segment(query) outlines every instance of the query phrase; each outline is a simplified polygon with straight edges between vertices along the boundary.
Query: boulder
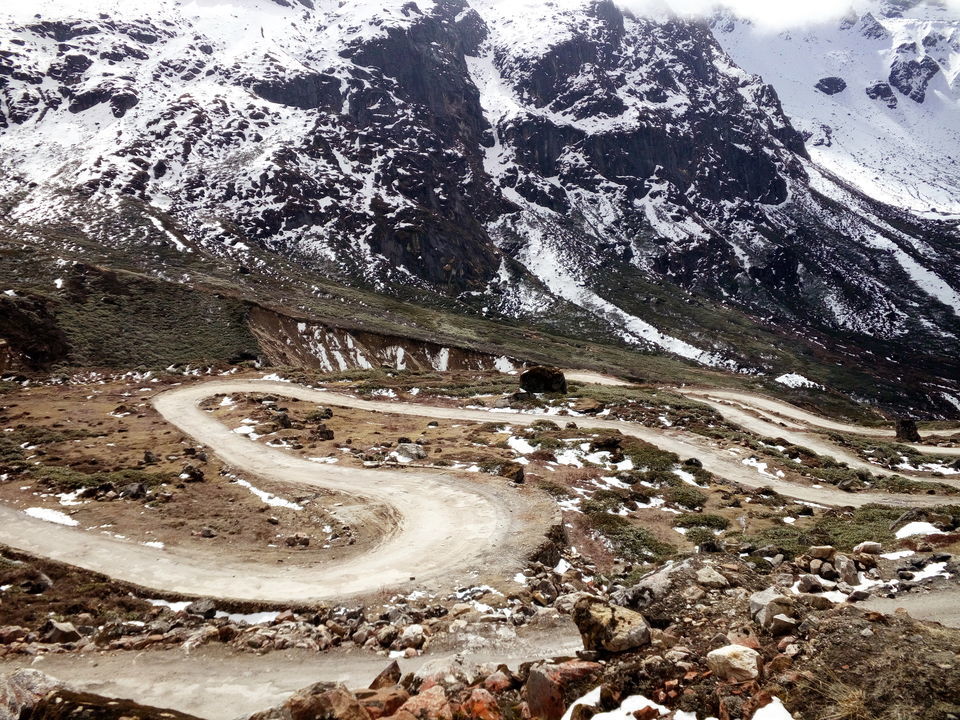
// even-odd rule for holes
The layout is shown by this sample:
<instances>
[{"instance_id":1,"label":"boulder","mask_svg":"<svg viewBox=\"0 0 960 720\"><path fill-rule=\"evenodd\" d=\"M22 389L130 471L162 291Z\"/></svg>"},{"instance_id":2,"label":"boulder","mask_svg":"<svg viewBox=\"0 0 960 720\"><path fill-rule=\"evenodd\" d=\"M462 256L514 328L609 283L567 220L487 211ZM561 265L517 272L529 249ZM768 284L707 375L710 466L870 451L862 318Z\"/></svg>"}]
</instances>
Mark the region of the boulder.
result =
<instances>
[{"instance_id":1,"label":"boulder","mask_svg":"<svg viewBox=\"0 0 960 720\"><path fill-rule=\"evenodd\" d=\"M331 441L335 439L335 432L323 423L318 423L317 426L310 431L309 438L314 441Z\"/></svg>"},{"instance_id":2,"label":"boulder","mask_svg":"<svg viewBox=\"0 0 960 720\"><path fill-rule=\"evenodd\" d=\"M878 81L867 87L865 91L868 97L872 100L879 100L885 103L891 109L898 107L898 99L891 86L888 82Z\"/></svg>"},{"instance_id":3,"label":"boulder","mask_svg":"<svg viewBox=\"0 0 960 720\"><path fill-rule=\"evenodd\" d=\"M461 706L461 711L463 715L474 720L502 720L503 716L496 699L488 690L482 688L478 688L473 690L468 698Z\"/></svg>"},{"instance_id":4,"label":"boulder","mask_svg":"<svg viewBox=\"0 0 960 720\"><path fill-rule=\"evenodd\" d=\"M768 629L772 635L780 637L792 634L798 626L799 622L793 618L785 614L776 614L769 620Z\"/></svg>"},{"instance_id":5,"label":"boulder","mask_svg":"<svg viewBox=\"0 0 960 720\"><path fill-rule=\"evenodd\" d=\"M911 418L907 418L902 417L896 419L896 439L898 442L915 443L920 443L922 439L917 428L916 421Z\"/></svg>"},{"instance_id":6,"label":"boulder","mask_svg":"<svg viewBox=\"0 0 960 720\"><path fill-rule=\"evenodd\" d=\"M122 488L120 491L120 498L141 499L147 495L147 489L144 483L130 483Z\"/></svg>"},{"instance_id":7,"label":"boulder","mask_svg":"<svg viewBox=\"0 0 960 720\"><path fill-rule=\"evenodd\" d=\"M423 645L425 641L425 634L424 627L419 624L414 624L406 627L401 633L397 641L399 649L408 649L406 648L420 649Z\"/></svg>"},{"instance_id":8,"label":"boulder","mask_svg":"<svg viewBox=\"0 0 960 720\"><path fill-rule=\"evenodd\" d=\"M816 89L827 95L835 95L840 93L847 89L847 85L846 81L839 77L824 77L817 82Z\"/></svg>"},{"instance_id":9,"label":"boulder","mask_svg":"<svg viewBox=\"0 0 960 720\"><path fill-rule=\"evenodd\" d=\"M483 674L478 665L469 661L461 654L451 657L440 657L424 663L414 674L414 680L418 685L421 692L434 685L439 685L447 692L452 694L474 684L481 679Z\"/></svg>"},{"instance_id":10,"label":"boulder","mask_svg":"<svg viewBox=\"0 0 960 720\"><path fill-rule=\"evenodd\" d=\"M853 552L856 554L875 555L879 555L882 550L882 545L878 542L867 541L861 543L854 548Z\"/></svg>"},{"instance_id":11,"label":"boulder","mask_svg":"<svg viewBox=\"0 0 960 720\"><path fill-rule=\"evenodd\" d=\"M592 398L581 398L575 401L571 409L578 413L589 415L596 415L605 409L605 405L602 403Z\"/></svg>"},{"instance_id":12,"label":"boulder","mask_svg":"<svg viewBox=\"0 0 960 720\"><path fill-rule=\"evenodd\" d=\"M58 644L76 642L82 638L81 634L72 623L49 620L45 624L41 630L43 641L47 643L53 643Z\"/></svg>"},{"instance_id":13,"label":"boulder","mask_svg":"<svg viewBox=\"0 0 960 720\"><path fill-rule=\"evenodd\" d=\"M21 669L11 673L0 675L0 718L7 718L14 719L22 717L30 717L29 713L44 696L63 686L60 681L36 670L30 669Z\"/></svg>"},{"instance_id":14,"label":"boulder","mask_svg":"<svg viewBox=\"0 0 960 720\"><path fill-rule=\"evenodd\" d=\"M759 653L752 649L741 645L729 645L709 652L706 657L707 665L720 681L737 683L750 681L756 679L759 675Z\"/></svg>"},{"instance_id":15,"label":"boulder","mask_svg":"<svg viewBox=\"0 0 960 720\"><path fill-rule=\"evenodd\" d=\"M372 720L370 713L361 704L355 695L340 684L321 682L299 691L285 701L282 705L251 715L247 720L315 720L319 718L336 718L336 720Z\"/></svg>"},{"instance_id":16,"label":"boulder","mask_svg":"<svg viewBox=\"0 0 960 720\"><path fill-rule=\"evenodd\" d=\"M610 605L594 597L580 598L574 606L572 617L580 632L586 650L617 653L635 649L649 644L651 635L650 628L645 619L640 613L622 607Z\"/></svg>"},{"instance_id":17,"label":"boulder","mask_svg":"<svg viewBox=\"0 0 960 720\"><path fill-rule=\"evenodd\" d=\"M730 583L725 577L712 567L706 566L696 571L696 577L697 583L705 587L710 588L722 589L729 587Z\"/></svg>"},{"instance_id":18,"label":"boulder","mask_svg":"<svg viewBox=\"0 0 960 720\"><path fill-rule=\"evenodd\" d=\"M598 663L574 660L559 664L540 663L530 668L523 694L529 710L530 717L545 720L558 720L563 717L569 703L584 694L587 685L594 685L601 672L603 666Z\"/></svg>"},{"instance_id":19,"label":"boulder","mask_svg":"<svg viewBox=\"0 0 960 720\"><path fill-rule=\"evenodd\" d=\"M821 567L819 573L821 577L830 580L838 580L840 576L833 564L828 562L824 562Z\"/></svg>"},{"instance_id":20,"label":"boulder","mask_svg":"<svg viewBox=\"0 0 960 720\"><path fill-rule=\"evenodd\" d=\"M840 581L852 586L859 585L859 574L855 562L850 558L844 555L837 555L834 562Z\"/></svg>"},{"instance_id":21,"label":"boulder","mask_svg":"<svg viewBox=\"0 0 960 720\"><path fill-rule=\"evenodd\" d=\"M822 584L822 579L812 574L805 574L800 576L798 587L798 591L801 593L815 593L822 592L824 588Z\"/></svg>"},{"instance_id":22,"label":"boulder","mask_svg":"<svg viewBox=\"0 0 960 720\"><path fill-rule=\"evenodd\" d=\"M392 687L399 684L402 675L400 667L395 659L382 671L378 675L369 685L369 689L376 690Z\"/></svg>"},{"instance_id":23,"label":"boulder","mask_svg":"<svg viewBox=\"0 0 960 720\"><path fill-rule=\"evenodd\" d=\"M27 628L19 626L4 626L0 628L0 644L10 644L10 643L22 641L30 632Z\"/></svg>"},{"instance_id":24,"label":"boulder","mask_svg":"<svg viewBox=\"0 0 960 720\"><path fill-rule=\"evenodd\" d=\"M830 561L833 557L835 553L835 549L831 546L813 546L809 548L808 554L813 558L823 561Z\"/></svg>"},{"instance_id":25,"label":"boulder","mask_svg":"<svg viewBox=\"0 0 960 720\"><path fill-rule=\"evenodd\" d=\"M416 443L399 443L396 448L396 454L415 460L419 460L426 459L428 456L427 450L421 445Z\"/></svg>"},{"instance_id":26,"label":"boulder","mask_svg":"<svg viewBox=\"0 0 960 720\"><path fill-rule=\"evenodd\" d=\"M520 484L524 482L525 476L524 466L516 462L505 462L497 467L497 474L513 482Z\"/></svg>"},{"instance_id":27,"label":"boulder","mask_svg":"<svg viewBox=\"0 0 960 720\"><path fill-rule=\"evenodd\" d=\"M441 686L434 685L405 702L393 716L397 720L453 720L453 713L445 692ZM349 718L342 718L338 715L329 716L338 720L353 720Z\"/></svg>"},{"instance_id":28,"label":"boulder","mask_svg":"<svg viewBox=\"0 0 960 720\"><path fill-rule=\"evenodd\" d=\"M397 685L376 689L359 690L355 694L359 703L369 714L372 720L393 716L410 698L409 692Z\"/></svg>"},{"instance_id":29,"label":"boulder","mask_svg":"<svg viewBox=\"0 0 960 720\"><path fill-rule=\"evenodd\" d=\"M490 692L498 694L504 692L512 687L514 682L513 678L502 669L496 671L485 678L483 682L483 687Z\"/></svg>"},{"instance_id":30,"label":"boulder","mask_svg":"<svg viewBox=\"0 0 960 720\"><path fill-rule=\"evenodd\" d=\"M195 483L198 482L203 482L205 478L204 472L200 469L191 464L185 464L181 471L180 477L187 482Z\"/></svg>"},{"instance_id":31,"label":"boulder","mask_svg":"<svg viewBox=\"0 0 960 720\"><path fill-rule=\"evenodd\" d=\"M189 604L185 609L186 614L203 616L206 619L211 619L215 617L217 611L214 603L212 600L204 598L195 601Z\"/></svg>"},{"instance_id":32,"label":"boulder","mask_svg":"<svg viewBox=\"0 0 960 720\"><path fill-rule=\"evenodd\" d=\"M544 366L533 366L520 375L520 386L522 390L531 393L567 393L567 385L565 377L560 369Z\"/></svg>"}]
</instances>

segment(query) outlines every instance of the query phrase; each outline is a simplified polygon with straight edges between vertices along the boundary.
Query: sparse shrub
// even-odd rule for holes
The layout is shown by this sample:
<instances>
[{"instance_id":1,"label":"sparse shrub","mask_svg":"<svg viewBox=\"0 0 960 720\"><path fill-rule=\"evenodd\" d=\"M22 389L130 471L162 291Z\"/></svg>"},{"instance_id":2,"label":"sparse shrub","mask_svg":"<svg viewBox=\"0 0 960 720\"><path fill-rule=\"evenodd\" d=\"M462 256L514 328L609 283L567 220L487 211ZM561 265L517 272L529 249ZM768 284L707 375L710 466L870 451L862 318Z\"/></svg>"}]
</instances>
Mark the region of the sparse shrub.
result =
<instances>
[{"instance_id":1,"label":"sparse shrub","mask_svg":"<svg viewBox=\"0 0 960 720\"><path fill-rule=\"evenodd\" d=\"M599 490L591 497L583 502L582 506L583 512L588 514L597 513L602 513L617 510L623 503L625 499L622 494L611 490Z\"/></svg>"},{"instance_id":2,"label":"sparse shrub","mask_svg":"<svg viewBox=\"0 0 960 720\"><path fill-rule=\"evenodd\" d=\"M587 518L592 528L606 537L613 544L618 555L629 561L636 562L662 561L677 552L674 546L658 539L649 531L624 517L604 513L588 513Z\"/></svg>"},{"instance_id":3,"label":"sparse shrub","mask_svg":"<svg viewBox=\"0 0 960 720\"><path fill-rule=\"evenodd\" d=\"M707 501L707 497L704 493L692 486L683 483L683 484L668 488L663 497L669 502L691 510L696 510L703 507Z\"/></svg>"},{"instance_id":4,"label":"sparse shrub","mask_svg":"<svg viewBox=\"0 0 960 720\"><path fill-rule=\"evenodd\" d=\"M703 527L696 527L689 529L685 536L689 542L697 546L713 545L717 540L717 539L713 532Z\"/></svg>"},{"instance_id":5,"label":"sparse shrub","mask_svg":"<svg viewBox=\"0 0 960 720\"><path fill-rule=\"evenodd\" d=\"M566 487L555 482L547 480L540 480L538 483L538 487L557 499L563 499L571 497L571 491Z\"/></svg>"},{"instance_id":6,"label":"sparse shrub","mask_svg":"<svg viewBox=\"0 0 960 720\"><path fill-rule=\"evenodd\" d=\"M725 530L730 526L730 521L726 518L718 515L703 513L687 513L677 516L674 522L675 527L688 528L706 528L718 530Z\"/></svg>"}]
</instances>

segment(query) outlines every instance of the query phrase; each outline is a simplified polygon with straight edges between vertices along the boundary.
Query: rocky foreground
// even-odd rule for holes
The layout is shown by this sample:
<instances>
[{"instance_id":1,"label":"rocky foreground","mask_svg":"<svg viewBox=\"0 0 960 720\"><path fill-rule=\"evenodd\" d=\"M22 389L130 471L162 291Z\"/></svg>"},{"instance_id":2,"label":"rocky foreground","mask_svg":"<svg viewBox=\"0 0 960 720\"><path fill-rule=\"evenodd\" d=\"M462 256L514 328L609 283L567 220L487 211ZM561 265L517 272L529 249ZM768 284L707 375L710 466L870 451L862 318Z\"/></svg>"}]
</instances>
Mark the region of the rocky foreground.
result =
<instances>
[{"instance_id":1,"label":"rocky foreground","mask_svg":"<svg viewBox=\"0 0 960 720\"><path fill-rule=\"evenodd\" d=\"M826 547L814 547L804 556L764 573L736 556L697 557L670 564L606 596L580 590L557 596L552 605L573 618L585 645L577 657L549 658L510 668L504 665L476 665L467 657L429 661L415 673L402 673L397 661L384 660L385 670L364 689L320 682L297 693L280 706L250 716L250 720L305 720L314 718L424 720L539 718L585 720L601 713L618 711L613 717L696 719L777 718L914 718L948 720L960 717L960 631L915 621L901 612L891 616L862 610L849 602L839 602L837 593L873 562L877 548L868 544L857 553L841 555ZM0 719L97 718L188 718L181 714L88 695L33 670L21 670L0 680ZM415 652L436 625L429 622L399 628L389 645ZM267 633L297 620L284 616Z\"/></svg>"}]
</instances>

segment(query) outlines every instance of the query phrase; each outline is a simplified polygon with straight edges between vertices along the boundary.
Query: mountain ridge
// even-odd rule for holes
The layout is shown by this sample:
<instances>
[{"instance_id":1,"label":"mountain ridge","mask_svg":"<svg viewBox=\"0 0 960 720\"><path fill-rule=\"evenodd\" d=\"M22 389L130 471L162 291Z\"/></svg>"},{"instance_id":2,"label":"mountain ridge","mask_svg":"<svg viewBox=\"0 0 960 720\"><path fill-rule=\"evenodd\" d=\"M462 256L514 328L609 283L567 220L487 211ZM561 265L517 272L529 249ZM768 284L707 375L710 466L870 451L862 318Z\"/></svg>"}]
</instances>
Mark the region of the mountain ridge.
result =
<instances>
[{"instance_id":1,"label":"mountain ridge","mask_svg":"<svg viewBox=\"0 0 960 720\"><path fill-rule=\"evenodd\" d=\"M910 390L938 412L955 412L960 298L955 223L884 206L810 159L804 139L783 109L776 89L732 62L706 21L638 18L607 2L568 0L553 4L540 24L523 21L541 3L509 7L488 0L338 4L255 1L213 6L168 0L147 11L42 3L38 17L7 18L2 30L11 50L0 56L0 187L6 231L27 242L48 243L46 228L65 223L95 242L142 254L176 252L214 257L252 273L270 273L271 255L290 258L310 272L381 292L453 298L463 312L514 322L549 318L568 334L601 325L619 343L671 352L701 364L754 373L789 371L773 337L790 337L810 347L835 342L841 355L890 381L924 373L931 384ZM756 348L742 339L751 326L770 332Z\"/></svg>"}]
</instances>

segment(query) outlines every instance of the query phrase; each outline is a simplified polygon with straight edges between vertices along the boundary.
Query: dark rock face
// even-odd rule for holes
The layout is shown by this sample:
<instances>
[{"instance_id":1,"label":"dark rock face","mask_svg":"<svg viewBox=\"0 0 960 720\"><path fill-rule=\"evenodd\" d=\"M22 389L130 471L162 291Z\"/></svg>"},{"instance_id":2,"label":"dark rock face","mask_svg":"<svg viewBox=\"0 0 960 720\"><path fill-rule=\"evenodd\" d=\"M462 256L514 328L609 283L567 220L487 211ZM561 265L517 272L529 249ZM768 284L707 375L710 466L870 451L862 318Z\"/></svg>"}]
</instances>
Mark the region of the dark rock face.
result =
<instances>
[{"instance_id":1,"label":"dark rock face","mask_svg":"<svg viewBox=\"0 0 960 720\"><path fill-rule=\"evenodd\" d=\"M839 77L825 77L818 81L816 88L827 95L836 95L846 90L847 84L845 80Z\"/></svg>"},{"instance_id":2,"label":"dark rock face","mask_svg":"<svg viewBox=\"0 0 960 720\"><path fill-rule=\"evenodd\" d=\"M918 429L915 419L902 417L896 419L896 438L898 442L917 443L923 442Z\"/></svg>"},{"instance_id":3,"label":"dark rock face","mask_svg":"<svg viewBox=\"0 0 960 720\"><path fill-rule=\"evenodd\" d=\"M567 393L567 385L565 376L559 369L540 366L535 366L520 374L520 386L522 390L531 393Z\"/></svg>"},{"instance_id":4,"label":"dark rock face","mask_svg":"<svg viewBox=\"0 0 960 720\"><path fill-rule=\"evenodd\" d=\"M940 72L940 65L931 57L925 54L921 59L916 58L918 49L915 43L909 43L898 48L897 57L892 64L889 80L889 84L914 101L921 104L925 101L927 88L931 79Z\"/></svg>"},{"instance_id":5,"label":"dark rock face","mask_svg":"<svg viewBox=\"0 0 960 720\"><path fill-rule=\"evenodd\" d=\"M251 87L256 95L269 102L304 109L333 109L341 103L340 84L336 78L317 73L252 81Z\"/></svg>"},{"instance_id":6,"label":"dark rock face","mask_svg":"<svg viewBox=\"0 0 960 720\"><path fill-rule=\"evenodd\" d=\"M885 82L877 82L866 88L866 93L868 97L874 100L881 100L891 109L896 108L898 104L898 100L889 83Z\"/></svg>"},{"instance_id":7,"label":"dark rock face","mask_svg":"<svg viewBox=\"0 0 960 720\"><path fill-rule=\"evenodd\" d=\"M861 18L860 27L861 34L870 39L878 40L890 37L890 33L886 29L871 13L867 13Z\"/></svg>"}]
</instances>

